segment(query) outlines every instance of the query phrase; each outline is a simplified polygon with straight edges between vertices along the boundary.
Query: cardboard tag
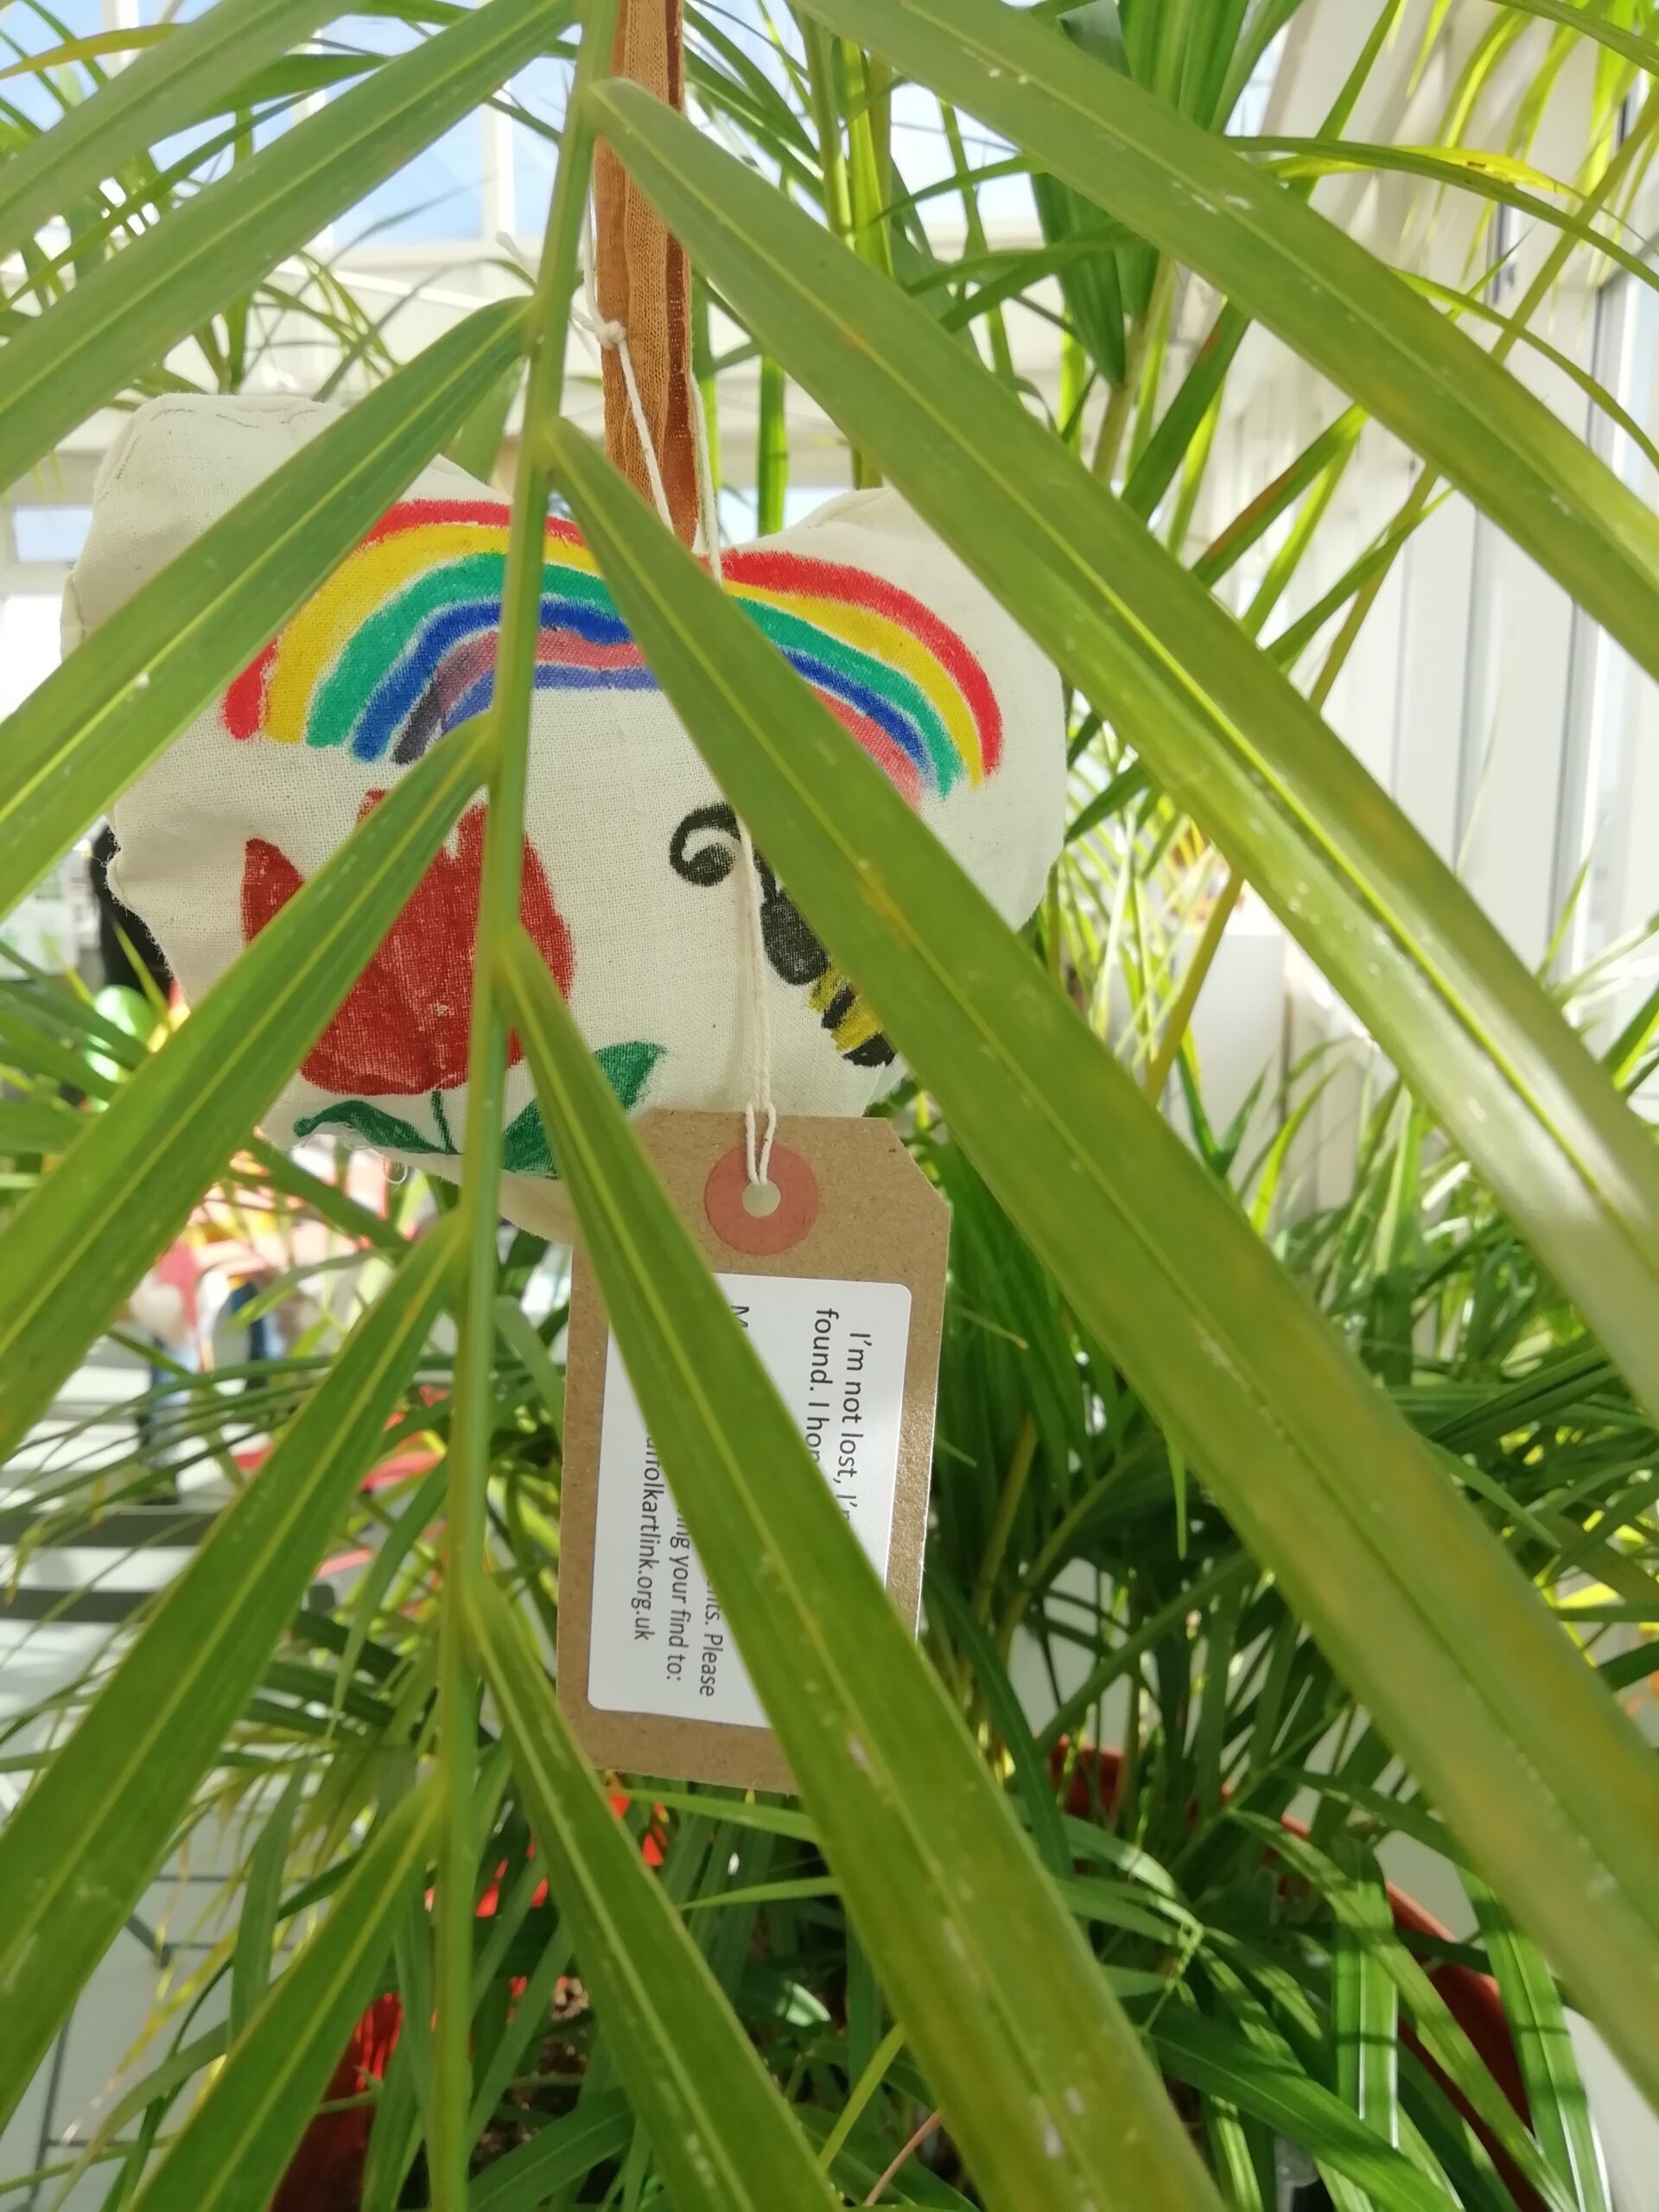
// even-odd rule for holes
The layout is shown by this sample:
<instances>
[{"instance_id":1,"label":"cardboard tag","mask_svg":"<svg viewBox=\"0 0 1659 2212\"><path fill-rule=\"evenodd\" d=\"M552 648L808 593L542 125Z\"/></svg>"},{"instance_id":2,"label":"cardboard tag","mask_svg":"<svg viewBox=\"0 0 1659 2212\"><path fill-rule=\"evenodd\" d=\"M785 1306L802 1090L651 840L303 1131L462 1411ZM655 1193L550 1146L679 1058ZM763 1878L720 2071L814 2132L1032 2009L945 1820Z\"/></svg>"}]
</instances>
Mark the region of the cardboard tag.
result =
<instances>
[{"instance_id":1,"label":"cardboard tag","mask_svg":"<svg viewBox=\"0 0 1659 2212\"><path fill-rule=\"evenodd\" d=\"M779 1200L768 1214L748 1210L741 1116L672 1112L643 1116L639 1134L901 1616L914 1627L919 1611L949 1228L949 1211L887 1122L800 1117L780 1122L770 1178ZM578 1248L573 1279L566 1386L557 1679L560 1701L596 1764L663 1777L785 1790L794 1786L661 1469L584 1255Z\"/></svg>"}]
</instances>

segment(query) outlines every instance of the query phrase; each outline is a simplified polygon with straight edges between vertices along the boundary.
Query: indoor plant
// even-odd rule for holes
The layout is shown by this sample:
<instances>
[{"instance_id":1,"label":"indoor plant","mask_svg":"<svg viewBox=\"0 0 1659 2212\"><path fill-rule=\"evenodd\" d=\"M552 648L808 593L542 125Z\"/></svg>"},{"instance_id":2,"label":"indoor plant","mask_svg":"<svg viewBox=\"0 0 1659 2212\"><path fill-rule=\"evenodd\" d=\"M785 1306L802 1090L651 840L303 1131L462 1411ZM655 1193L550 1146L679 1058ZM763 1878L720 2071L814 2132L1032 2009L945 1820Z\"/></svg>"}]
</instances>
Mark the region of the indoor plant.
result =
<instances>
[{"instance_id":1,"label":"indoor plant","mask_svg":"<svg viewBox=\"0 0 1659 2212\"><path fill-rule=\"evenodd\" d=\"M1057 1484L1058 1518L1087 1504L1101 1408L1156 1435L1132 1465L1178 1510L1166 1521L1179 1576L1229 1522L1276 1580L1225 1585L1228 1636L1273 1640L1266 1687L1294 1747L1355 1697L1376 1718L1344 1787L1369 1791L1387 1742L1637 2070L1650 2064L1651 1778L1643 1754L1449 1481L1444 1450L1393 1409L1290 1284L1204 1160L1183 1152L1065 1007L556 419L587 131L602 126L741 318L884 467L1048 646L1108 728L1079 708L1079 755L1157 778L1169 807L1192 803L1203 830L1303 936L1605 1344L1567 1351L1651 1403L1651 1154L1644 1133L1547 1001L1259 651L1133 518L1155 508L1193 448L1245 317L1259 315L1446 472L1642 657L1651 657L1649 524L1586 451L1389 273L1199 127L1289 10L1146 12L1123 27L1124 77L1102 10L1078 28L1103 53L988 3L805 10L823 203L854 257L714 146L598 81L607 15L590 21L531 314L481 318L362 402L357 479L290 486L301 519L281 552L165 578L173 627L141 612L67 664L10 733L0 863L19 888L281 620L355 535L353 502L392 494L524 348L531 358L521 509L532 514L552 468L666 685L811 918L865 983L950 1131L960 1243L982 1175L1002 1243L999 1288L1029 1285L1054 1324L1054 1383L972 1456L991 1509L941 1516L971 1558L955 1631L948 1598L929 1628L981 1737L1000 1733L1047 1884L997 1786L830 1531L798 1464L799 1522L764 1511L742 1459L675 1387L694 1370L721 1378L729 1423L793 1465L774 1408L688 1264L543 975L512 938L515 709L443 752L78 1138L10 1227L1 1297L8 1434L15 1438L216 1170L325 1019L475 784L487 774L502 834L487 867L475 1073L518 1025L614 1313L690 1520L716 1574L758 1544L791 1596L733 1607L821 1828L766 1808L643 1872L597 1797L586 1794L526 1637L482 1572L492 1470L505 1432L507 1573L534 1577L520 1402L543 1389L535 1353L497 1389L494 1173L487 1137L474 1144L461 1205L408 1255L251 1487L0 1840L19 1906L2 1974L18 2007L18 2088L263 1674L440 1308L461 1306L461 1354L442 1415L418 1399L404 1418L442 1433L451 1480L436 1649L399 1694L408 1758L316 1816L339 1904L245 2025L145 2202L273 2179L395 1936L417 1990L424 1923L403 1912L435 1852L437 2031L425 2115L435 2202L458 2203L470 2142L474 1903L485 1852L512 1862L535 1826L597 2004L608 2064L647 2128L622 2186L638 2196L654 2158L682 2202L823 2200L810 2158L768 2093L665 1900L682 1900L742 1837L784 1836L788 1864L821 1842L865 1947L849 1972L842 2072L867 2075L883 1991L989 2202L1206 2202L1208 2188L1111 1993L1152 2005L1152 2046L1192 2069L1231 1970L1224 1957L1175 2004L1147 1983L1192 1936L1188 1906L1086 1902L1134 1945L1104 1978L1065 1910L1079 1837L1063 1829L966 1623L982 1618L984 1567L1033 1565L1017 1524ZM253 157L59 298L27 273L41 327L14 325L0 449L13 474L556 30L555 13L505 1L443 30L352 97L344 125ZM887 60L975 111L1124 228L1089 245L1127 287L1086 365L1114 393L1090 470L898 291L880 124ZM118 81L111 137L28 150L11 217L24 231L82 195L126 148L228 99L232 6ZM1166 406L1159 377L1160 253L1203 270L1230 296L1211 346ZM1382 2201L1438 2189L1323 2107L1326 2157ZM1243 2202L1252 2154L1246 2082L1205 2082L1213 2164ZM849 793L868 828L863 859L919 892L874 915L833 825ZM175 1726L144 1786L114 1777L110 1751L170 1695ZM1168 1608L1151 1560L1122 1584L1161 1668ZM1044 952L1064 983L1087 931L1063 881ZM1514 1544L1540 1538L1472 1457L1469 1479ZM480 1663L518 1776L474 1739ZM1642 32L1594 15L1572 29L1640 67ZM641 1236L681 1295L652 1306L630 1269ZM1185 1819L1186 1779L1166 1758L1147 1816ZM747 1944L706 1939L728 1993L745 1980ZM1648 142L1643 125L1592 189L1627 185ZM1242 2047L1281 2056L1247 1990ZM96 1909L56 1917L62 1868ZM1560 2190L1592 2186L1564 2133ZM380 1806L360 1853L342 1851L353 1815ZM816 1623L845 1612L849 1641L820 1648ZM1218 1630L1185 1644L1184 1664L1229 1647ZM642 2008L632 1976L649 1960L659 2002ZM1340 1237L1332 1278L1347 1291L1353 1255Z\"/></svg>"}]
</instances>

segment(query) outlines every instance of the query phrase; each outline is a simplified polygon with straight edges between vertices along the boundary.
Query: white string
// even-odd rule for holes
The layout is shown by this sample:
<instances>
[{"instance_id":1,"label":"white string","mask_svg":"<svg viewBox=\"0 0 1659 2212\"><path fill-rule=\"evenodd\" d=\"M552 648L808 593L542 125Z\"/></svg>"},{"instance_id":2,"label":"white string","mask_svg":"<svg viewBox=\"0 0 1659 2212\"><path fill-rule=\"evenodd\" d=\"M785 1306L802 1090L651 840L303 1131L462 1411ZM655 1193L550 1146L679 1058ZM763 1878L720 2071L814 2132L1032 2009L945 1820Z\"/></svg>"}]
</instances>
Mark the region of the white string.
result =
<instances>
[{"instance_id":1,"label":"white string","mask_svg":"<svg viewBox=\"0 0 1659 2212\"><path fill-rule=\"evenodd\" d=\"M744 912L745 977L750 1063L750 1095L744 1109L747 1173L751 1185L766 1185L778 1119L772 1090L772 1035L767 969L761 919L761 887L754 845L746 823L738 823ZM598 300L591 207L580 240L584 300L572 308L573 320L590 333L601 349L617 353L633 424L658 516L671 530L675 526L633 367L625 325L603 315ZM702 547L715 583L723 584L717 504L712 477L704 410L692 363L687 362L688 400L692 429ZM764 1120L764 1134L758 1135L757 1122Z\"/></svg>"},{"instance_id":2,"label":"white string","mask_svg":"<svg viewBox=\"0 0 1659 2212\"><path fill-rule=\"evenodd\" d=\"M641 449L654 502L660 518L672 530L672 516L633 367L626 326L620 321L603 316L598 297L591 207L580 241L580 255L584 290L584 303L572 307L572 319L591 334L601 349L617 353L633 426Z\"/></svg>"},{"instance_id":3,"label":"white string","mask_svg":"<svg viewBox=\"0 0 1659 2212\"><path fill-rule=\"evenodd\" d=\"M746 944L751 1065L750 1098L745 1109L746 1153L748 1179L752 1185L766 1185L778 1116L772 1092L772 1049L770 1004L761 912L761 887L753 842L747 824L740 819L738 828L745 893ZM712 577L718 586L723 582L717 502L712 477L705 411L692 366L688 363L689 408L691 419L702 543ZM757 1150L757 1114L764 1116L765 1128Z\"/></svg>"}]
</instances>

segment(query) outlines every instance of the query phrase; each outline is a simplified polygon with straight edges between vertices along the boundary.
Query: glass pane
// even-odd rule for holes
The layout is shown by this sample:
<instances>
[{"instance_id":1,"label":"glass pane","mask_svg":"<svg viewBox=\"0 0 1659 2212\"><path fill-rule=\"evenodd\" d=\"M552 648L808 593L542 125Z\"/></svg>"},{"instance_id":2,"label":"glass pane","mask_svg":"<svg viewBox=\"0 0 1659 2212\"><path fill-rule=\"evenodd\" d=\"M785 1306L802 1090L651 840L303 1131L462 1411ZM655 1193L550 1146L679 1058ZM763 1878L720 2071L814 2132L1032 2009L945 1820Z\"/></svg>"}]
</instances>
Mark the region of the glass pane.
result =
<instances>
[{"instance_id":1,"label":"glass pane","mask_svg":"<svg viewBox=\"0 0 1659 2212\"><path fill-rule=\"evenodd\" d=\"M0 716L10 714L58 664L60 658L59 638L60 600L57 594L26 594L0 598Z\"/></svg>"},{"instance_id":2,"label":"glass pane","mask_svg":"<svg viewBox=\"0 0 1659 2212\"><path fill-rule=\"evenodd\" d=\"M1260 135L1263 130L1271 96L1285 49L1288 26L1278 32L1261 56L1236 104L1230 127L1230 135L1248 137Z\"/></svg>"},{"instance_id":3,"label":"glass pane","mask_svg":"<svg viewBox=\"0 0 1659 2212\"><path fill-rule=\"evenodd\" d=\"M1630 876L1632 749L1648 735L1643 723L1651 715L1652 687L1623 648L1580 611L1575 618L1576 690L1570 700L1562 836L1572 842L1558 861L1557 896L1564 902L1581 867L1588 871L1569 932L1569 969L1592 957L1642 919L1641 894ZM1598 315L1596 374L1631 416L1651 431L1656 419L1656 373L1659 365L1659 302L1651 289L1623 275L1605 289ZM1637 443L1622 429L1598 416L1592 435L1618 475L1644 501L1653 497L1653 472Z\"/></svg>"},{"instance_id":4,"label":"glass pane","mask_svg":"<svg viewBox=\"0 0 1659 2212\"><path fill-rule=\"evenodd\" d=\"M481 181L482 132L476 113L460 123L373 190L335 222L335 235L346 245L367 242L435 242L478 238L484 221ZM353 16L342 20L332 35L341 43L392 55L409 49L421 35L411 25L393 19Z\"/></svg>"},{"instance_id":5,"label":"glass pane","mask_svg":"<svg viewBox=\"0 0 1659 2212\"><path fill-rule=\"evenodd\" d=\"M756 496L754 490L726 484L720 486L718 502L721 526L728 541L733 545L743 545L755 537L757 519ZM783 527L786 530L794 527L830 500L842 496L851 486L790 484L785 489Z\"/></svg>"},{"instance_id":6,"label":"glass pane","mask_svg":"<svg viewBox=\"0 0 1659 2212\"><path fill-rule=\"evenodd\" d=\"M483 219L480 170L480 132L478 118L474 116L450 130L338 219L336 233L348 245L372 240L435 242L474 239L481 236Z\"/></svg>"},{"instance_id":7,"label":"glass pane","mask_svg":"<svg viewBox=\"0 0 1659 2212\"><path fill-rule=\"evenodd\" d=\"M13 539L16 559L23 563L59 563L70 566L79 555L90 524L92 512L90 505L16 505L12 510Z\"/></svg>"},{"instance_id":8,"label":"glass pane","mask_svg":"<svg viewBox=\"0 0 1659 2212\"><path fill-rule=\"evenodd\" d=\"M518 239L539 241L545 226L558 150L554 142L524 123L515 123L512 134L513 162L513 231ZM570 64L545 56L537 60L515 79L511 88L516 102L537 120L558 130L562 125L570 74Z\"/></svg>"},{"instance_id":9,"label":"glass pane","mask_svg":"<svg viewBox=\"0 0 1659 2212\"><path fill-rule=\"evenodd\" d=\"M8 66L16 66L16 57L48 53L65 43L58 30L31 10L15 9L6 11L5 30L8 44L3 58ZM3 88L7 105L45 128L64 113L65 99L38 75L10 77ZM99 0L65 0L65 4L50 10L73 40L88 35L105 29ZM63 94L83 98L92 87L84 62L60 64L52 73Z\"/></svg>"},{"instance_id":10,"label":"glass pane","mask_svg":"<svg viewBox=\"0 0 1659 2212\"><path fill-rule=\"evenodd\" d=\"M57 863L35 891L9 912L0 912L0 976L16 972L3 957L6 943L34 964L48 969L73 967L78 951L73 880L84 865L73 852ZM60 599L56 594L27 594L0 597L0 718L10 714L59 664Z\"/></svg>"},{"instance_id":11,"label":"glass pane","mask_svg":"<svg viewBox=\"0 0 1659 2212\"><path fill-rule=\"evenodd\" d=\"M915 194L953 177L955 169L938 104L931 94L916 85L899 83L892 94L892 148L894 168L905 191ZM975 188L980 219L991 230L1016 226L1025 234L1036 233L1035 206L1027 176L994 177ZM969 175L1003 162L1012 151L1010 144L969 114L962 113L957 118ZM963 226L963 202L955 189L924 200L918 212L925 231L949 241L959 240Z\"/></svg>"}]
</instances>

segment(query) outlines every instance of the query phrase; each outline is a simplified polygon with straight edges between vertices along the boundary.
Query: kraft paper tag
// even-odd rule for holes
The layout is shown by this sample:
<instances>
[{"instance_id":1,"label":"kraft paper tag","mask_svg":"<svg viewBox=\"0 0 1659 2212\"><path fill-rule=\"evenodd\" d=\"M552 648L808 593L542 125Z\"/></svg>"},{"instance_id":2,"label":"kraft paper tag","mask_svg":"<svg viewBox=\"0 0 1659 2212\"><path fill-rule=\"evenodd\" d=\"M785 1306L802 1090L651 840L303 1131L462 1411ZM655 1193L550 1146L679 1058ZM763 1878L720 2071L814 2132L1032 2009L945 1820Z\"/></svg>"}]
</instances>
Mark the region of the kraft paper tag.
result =
<instances>
[{"instance_id":1,"label":"kraft paper tag","mask_svg":"<svg viewBox=\"0 0 1659 2212\"><path fill-rule=\"evenodd\" d=\"M639 1134L899 1613L914 1628L919 1609L949 1231L949 1211L887 1122L791 1116L779 1123L771 1174L780 1201L769 1217L747 1211L741 1116L675 1112L643 1116ZM677 1508L609 1331L598 1289L579 1247L574 1272L567 1365L557 1674L559 1700L596 1764L654 1776L785 1790L794 1785Z\"/></svg>"}]
</instances>

